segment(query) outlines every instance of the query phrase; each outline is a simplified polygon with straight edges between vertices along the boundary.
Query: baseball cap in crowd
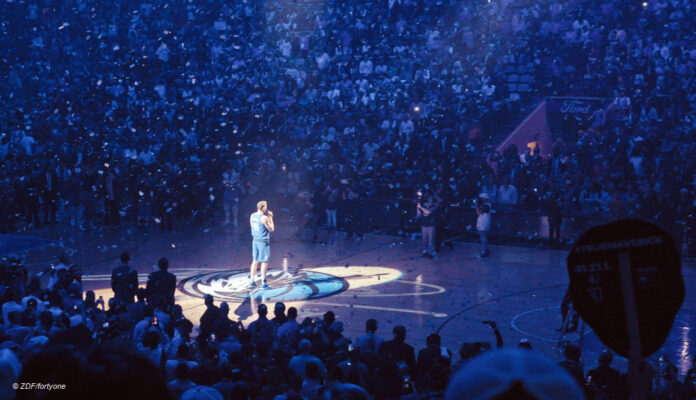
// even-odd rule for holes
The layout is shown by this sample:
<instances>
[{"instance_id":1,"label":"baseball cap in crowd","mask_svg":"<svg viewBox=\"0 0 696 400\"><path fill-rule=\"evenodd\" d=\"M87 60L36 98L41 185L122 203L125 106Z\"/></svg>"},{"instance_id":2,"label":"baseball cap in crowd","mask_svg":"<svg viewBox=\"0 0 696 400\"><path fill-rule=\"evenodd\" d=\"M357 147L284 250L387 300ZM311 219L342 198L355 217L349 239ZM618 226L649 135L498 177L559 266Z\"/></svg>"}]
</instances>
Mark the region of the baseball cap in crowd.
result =
<instances>
[{"instance_id":1,"label":"baseball cap in crowd","mask_svg":"<svg viewBox=\"0 0 696 400\"><path fill-rule=\"evenodd\" d=\"M556 399L573 400L583 400L584 396L581 389L570 375L553 361L542 355L525 349L508 348L489 352L468 362L452 377L446 392L445 400L465 399L474 400L484 400L499 396L503 398L516 398L532 396L540 400L552 400Z\"/></svg>"},{"instance_id":2,"label":"baseball cap in crowd","mask_svg":"<svg viewBox=\"0 0 696 400\"><path fill-rule=\"evenodd\" d=\"M188 390L181 395L180 400L224 400L222 394L217 390L211 387L200 385Z\"/></svg>"}]
</instances>

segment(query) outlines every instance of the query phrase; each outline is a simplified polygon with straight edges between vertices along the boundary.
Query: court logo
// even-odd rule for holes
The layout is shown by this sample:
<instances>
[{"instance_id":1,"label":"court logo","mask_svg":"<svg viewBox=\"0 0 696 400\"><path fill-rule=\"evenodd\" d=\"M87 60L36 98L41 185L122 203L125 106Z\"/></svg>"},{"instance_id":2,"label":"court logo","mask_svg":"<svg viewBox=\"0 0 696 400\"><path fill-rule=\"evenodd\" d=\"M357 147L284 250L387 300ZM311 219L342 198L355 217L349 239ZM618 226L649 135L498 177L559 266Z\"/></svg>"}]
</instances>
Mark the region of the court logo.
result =
<instances>
[{"instance_id":1,"label":"court logo","mask_svg":"<svg viewBox=\"0 0 696 400\"><path fill-rule=\"evenodd\" d=\"M320 272L308 270L301 270L294 274L284 271L269 271L266 276L270 289L255 288L251 291L248 287L248 271L219 271L202 274L183 279L178 285L178 289L182 292L195 297L203 297L208 294L220 300L243 301L248 298L262 298L266 301L299 301L325 297L337 294L348 289L349 285L344 278Z\"/></svg>"}]
</instances>

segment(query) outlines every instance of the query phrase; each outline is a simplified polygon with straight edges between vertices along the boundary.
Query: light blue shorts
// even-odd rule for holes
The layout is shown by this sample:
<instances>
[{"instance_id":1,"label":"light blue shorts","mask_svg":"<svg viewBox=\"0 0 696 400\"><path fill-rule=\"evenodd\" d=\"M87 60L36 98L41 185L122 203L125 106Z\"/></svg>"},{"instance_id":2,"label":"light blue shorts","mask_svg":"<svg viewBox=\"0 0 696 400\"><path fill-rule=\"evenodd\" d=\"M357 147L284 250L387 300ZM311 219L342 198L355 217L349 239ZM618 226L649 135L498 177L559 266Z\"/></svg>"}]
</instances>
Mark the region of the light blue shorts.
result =
<instances>
[{"instance_id":1,"label":"light blue shorts","mask_svg":"<svg viewBox=\"0 0 696 400\"><path fill-rule=\"evenodd\" d=\"M270 241L252 240L252 252L253 260L259 262L265 262L263 263L269 262L270 258Z\"/></svg>"}]
</instances>

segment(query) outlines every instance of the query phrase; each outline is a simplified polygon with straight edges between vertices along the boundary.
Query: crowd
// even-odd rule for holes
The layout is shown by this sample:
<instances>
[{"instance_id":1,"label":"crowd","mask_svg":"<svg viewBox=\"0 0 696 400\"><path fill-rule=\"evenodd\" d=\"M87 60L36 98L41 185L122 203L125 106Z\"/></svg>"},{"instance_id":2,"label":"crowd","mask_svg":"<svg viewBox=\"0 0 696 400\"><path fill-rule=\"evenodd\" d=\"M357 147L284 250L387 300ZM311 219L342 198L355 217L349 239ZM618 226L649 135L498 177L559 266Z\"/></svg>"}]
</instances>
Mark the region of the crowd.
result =
<instances>
[{"instance_id":1,"label":"crowd","mask_svg":"<svg viewBox=\"0 0 696 400\"><path fill-rule=\"evenodd\" d=\"M445 204L471 199L483 190L504 205L547 214L550 203L560 203L564 214L641 217L662 222L685 221L694 206L692 134L693 130L695 41L691 2L684 0L636 2L544 1L342 1L316 2L244 1L227 4L211 1L94 2L38 0L0 3L0 43L4 50L0 65L7 83L0 88L0 162L1 202L7 206L0 216L0 230L9 231L62 221L88 230L97 217L114 226L124 218L172 229L174 221L190 221L227 209L227 221L245 198L280 199L289 214L300 215L308 208L327 210L326 226L335 227L335 201L347 202L348 215L357 211L350 204L371 199L413 198L417 189ZM516 121L521 103L532 103L549 94L604 96L608 106L596 112L588 127L569 120L562 132L555 132L552 158L512 148L500 154L492 151L506 133L503 124Z\"/></svg>"},{"instance_id":2,"label":"crowd","mask_svg":"<svg viewBox=\"0 0 696 400\"><path fill-rule=\"evenodd\" d=\"M136 270L130 265L129 253L121 254L121 263L113 269L111 284L113 296L106 301L81 288L81 272L71 264L70 256L62 254L56 267L31 275L18 259L2 265L0 347L0 397L23 399L50 398L56 396L113 398L202 399L457 399L525 399L627 399L629 391L626 375L612 367L612 352L602 352L595 369L583 365L580 348L568 342L563 352L565 359L557 364L533 350L526 339L513 348L503 348L503 338L494 321L487 321L496 336L495 351L489 341L463 342L456 356L442 344L440 335L433 333L424 338L409 338L403 325L392 326L390 338L376 319L366 319L364 336L345 338L341 318L329 310L320 318L300 317L296 308L275 302L271 316L267 304L259 303L257 319L246 326L230 317L230 305L208 296L204 297L205 310L198 322L187 319L173 297L176 277L168 271L168 259L159 259L159 270L150 274L144 287L138 287ZM678 379L676 367L663 355L655 367L647 366L653 399L696 399L696 367L689 370L683 381ZM11 389L12 382L39 382L66 386L66 392ZM419 347L408 344L425 339Z\"/></svg>"},{"instance_id":3,"label":"crowd","mask_svg":"<svg viewBox=\"0 0 696 400\"><path fill-rule=\"evenodd\" d=\"M544 208L544 194L551 201L560 199L567 209L573 208L586 215L641 218L668 225L676 221L687 222L693 226L694 188L694 159L691 137L696 127L694 94L696 65L696 38L693 33L695 21L687 17L694 7L689 1L649 1L645 2L567 3L551 4L549 14L533 11L524 21L540 29L526 42L530 51L538 55L550 94L601 97L606 103L586 118L565 118L553 139L552 156L547 160L525 153L521 162L514 148L493 155L492 180L511 179L519 192L520 200L532 208Z\"/></svg>"},{"instance_id":4,"label":"crowd","mask_svg":"<svg viewBox=\"0 0 696 400\"><path fill-rule=\"evenodd\" d=\"M689 0L622 1L554 0L449 0L209 1L6 1L0 3L0 67L5 84L0 87L0 233L58 223L91 230L99 217L105 225L118 225L125 219L166 229L224 211L226 223L237 224L239 210L263 197L283 207L294 218L308 211L332 230L342 224L353 234L360 201L410 199L421 189L435 210L485 194L493 209L511 208L544 213L559 236L562 216L641 217L664 225L685 222L687 236L693 244L696 170L693 133L696 128L696 48L694 6ZM97 389L154 398L416 398L445 396L449 377L485 362L496 364L495 354L466 361L491 346L466 342L455 359L432 334L418 353L406 342L405 328L393 326L393 340L379 339L376 320L367 320L365 336L352 340L342 336L342 322L332 313L298 322L297 310L278 305L271 320L262 304L257 322L245 327L229 318L229 305L206 298L206 311L196 329L174 302L167 259L141 290L125 255L113 278L114 298L106 302L81 289L79 271L65 258L45 276L30 276L21 265L2 266L2 349L0 353L4 392L15 381L62 381L86 394ZM568 118L554 135L551 158L525 148L494 151L524 107L548 95L605 97L606 101L587 121ZM626 378L611 368L611 353L602 354L599 369L584 372L578 350L568 345L562 366L591 397L623 398ZM695 372L678 381L674 367L664 358L656 368L653 391L656 398L693 398ZM508 399L533 392L533 385L509 387ZM528 358L525 352L506 356Z\"/></svg>"}]
</instances>

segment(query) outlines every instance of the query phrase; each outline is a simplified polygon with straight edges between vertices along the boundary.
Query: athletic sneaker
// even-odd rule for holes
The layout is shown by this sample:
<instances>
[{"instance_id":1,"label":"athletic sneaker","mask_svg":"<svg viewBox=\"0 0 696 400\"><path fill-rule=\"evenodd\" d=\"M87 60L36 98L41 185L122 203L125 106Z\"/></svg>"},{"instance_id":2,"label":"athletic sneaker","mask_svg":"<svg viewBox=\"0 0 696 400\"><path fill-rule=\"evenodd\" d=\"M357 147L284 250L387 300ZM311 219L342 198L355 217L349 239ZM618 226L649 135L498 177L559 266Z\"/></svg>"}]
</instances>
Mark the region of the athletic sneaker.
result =
<instances>
[{"instance_id":1,"label":"athletic sneaker","mask_svg":"<svg viewBox=\"0 0 696 400\"><path fill-rule=\"evenodd\" d=\"M252 280L250 280L248 284L248 288L254 288L256 287L256 283Z\"/></svg>"},{"instance_id":2,"label":"athletic sneaker","mask_svg":"<svg viewBox=\"0 0 696 400\"><path fill-rule=\"evenodd\" d=\"M268 289L271 287L267 284L266 280L263 280L262 283L261 288L264 289Z\"/></svg>"}]
</instances>

